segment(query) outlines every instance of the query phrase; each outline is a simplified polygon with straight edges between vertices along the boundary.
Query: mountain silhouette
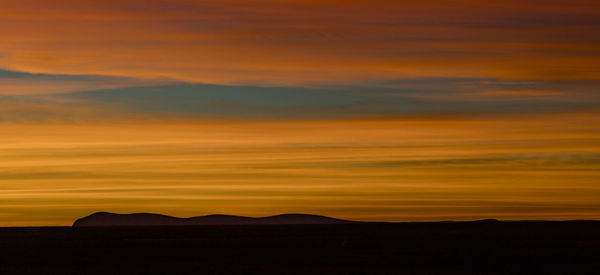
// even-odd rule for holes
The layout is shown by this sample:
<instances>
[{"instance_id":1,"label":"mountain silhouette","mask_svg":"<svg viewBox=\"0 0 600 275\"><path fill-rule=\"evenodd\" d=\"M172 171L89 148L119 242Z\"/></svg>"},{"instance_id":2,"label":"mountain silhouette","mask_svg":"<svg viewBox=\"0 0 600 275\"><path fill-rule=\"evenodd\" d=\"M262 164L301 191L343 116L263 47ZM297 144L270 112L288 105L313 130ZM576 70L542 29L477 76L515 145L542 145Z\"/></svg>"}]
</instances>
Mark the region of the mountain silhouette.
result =
<instances>
[{"instance_id":1,"label":"mountain silhouette","mask_svg":"<svg viewBox=\"0 0 600 275\"><path fill-rule=\"evenodd\" d=\"M146 213L120 214L105 212L98 212L79 219L74 222L73 227L116 226L181 226L204 225L238 225L261 224L278 224L282 225L289 224L342 224L356 223L358 222L333 218L324 216L307 214L284 214L259 218L250 217L227 215L211 215L186 218L181 218L158 214Z\"/></svg>"}]
</instances>

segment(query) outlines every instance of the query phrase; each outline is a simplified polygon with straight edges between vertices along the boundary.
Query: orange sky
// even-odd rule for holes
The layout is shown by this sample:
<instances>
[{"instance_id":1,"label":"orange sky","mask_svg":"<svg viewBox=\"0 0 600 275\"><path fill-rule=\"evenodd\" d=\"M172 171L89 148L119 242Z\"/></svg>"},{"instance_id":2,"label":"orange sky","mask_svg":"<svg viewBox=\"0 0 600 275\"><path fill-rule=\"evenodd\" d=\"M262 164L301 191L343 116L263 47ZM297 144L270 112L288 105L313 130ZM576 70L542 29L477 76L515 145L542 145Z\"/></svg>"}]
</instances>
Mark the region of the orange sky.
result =
<instances>
[{"instance_id":1,"label":"orange sky","mask_svg":"<svg viewBox=\"0 0 600 275\"><path fill-rule=\"evenodd\" d=\"M600 219L600 35L600 2L593 0L510 1L434 0L416 1L356 0L305 1L301 0L145 1L0 0L0 226L68 225L75 219L95 211L154 212L186 217L214 213L259 216L290 212L314 213L350 219L381 221L407 221L496 218L501 219Z\"/></svg>"},{"instance_id":2,"label":"orange sky","mask_svg":"<svg viewBox=\"0 0 600 275\"><path fill-rule=\"evenodd\" d=\"M599 44L598 40L600 7L597 1L504 1L497 3L476 1L219 1L127 1L0 1L0 33L3 38L0 44L0 64L6 69L49 73L122 75L144 77L171 77L185 80L214 83L276 85L301 85L423 76L495 77L513 79L598 79Z\"/></svg>"},{"instance_id":3,"label":"orange sky","mask_svg":"<svg viewBox=\"0 0 600 275\"><path fill-rule=\"evenodd\" d=\"M584 219L598 218L600 187L598 183L600 163L599 131L590 131L590 125L600 125L600 116L578 115L554 115L532 118L457 120L447 119L387 120L325 120L286 122L160 121L140 123L54 124L1 124L0 197L0 221L4 225L67 225L75 218L95 211L136 212L158 212L179 216L225 213L258 216L287 212L317 213L344 218L377 221L468 220L492 217L503 219Z\"/></svg>"}]
</instances>

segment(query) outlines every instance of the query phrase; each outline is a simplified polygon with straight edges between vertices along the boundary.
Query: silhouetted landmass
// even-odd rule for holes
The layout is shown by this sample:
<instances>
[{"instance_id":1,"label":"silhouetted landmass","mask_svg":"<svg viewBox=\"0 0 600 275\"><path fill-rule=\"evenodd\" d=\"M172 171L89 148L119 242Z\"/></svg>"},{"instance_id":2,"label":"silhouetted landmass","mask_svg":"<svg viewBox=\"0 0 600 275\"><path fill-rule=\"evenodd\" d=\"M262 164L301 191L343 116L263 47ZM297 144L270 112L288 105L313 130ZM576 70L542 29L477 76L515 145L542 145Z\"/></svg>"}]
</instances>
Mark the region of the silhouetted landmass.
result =
<instances>
[{"instance_id":1,"label":"silhouetted landmass","mask_svg":"<svg viewBox=\"0 0 600 275\"><path fill-rule=\"evenodd\" d=\"M278 224L282 225L289 224L347 224L356 222L345 220L332 218L323 216L306 214L284 214L258 218L228 215L214 215L200 216L188 218L181 218L158 214L146 213L122 214L118 214L106 212L98 212L77 220L73 224L74 227L92 226L187 226L210 225L249 225L254 224L273 225Z\"/></svg>"},{"instance_id":2,"label":"silhouetted landmass","mask_svg":"<svg viewBox=\"0 0 600 275\"><path fill-rule=\"evenodd\" d=\"M376 223L269 225L260 224L242 225L178 226L156 226L0 228L0 274L218 274L231 273L240 274L259 273L282 274L541 274L596 274L600 267L598 259L600 248L600 222L588 221L544 222L508 222L492 220L469 222L405 223Z\"/></svg>"}]
</instances>

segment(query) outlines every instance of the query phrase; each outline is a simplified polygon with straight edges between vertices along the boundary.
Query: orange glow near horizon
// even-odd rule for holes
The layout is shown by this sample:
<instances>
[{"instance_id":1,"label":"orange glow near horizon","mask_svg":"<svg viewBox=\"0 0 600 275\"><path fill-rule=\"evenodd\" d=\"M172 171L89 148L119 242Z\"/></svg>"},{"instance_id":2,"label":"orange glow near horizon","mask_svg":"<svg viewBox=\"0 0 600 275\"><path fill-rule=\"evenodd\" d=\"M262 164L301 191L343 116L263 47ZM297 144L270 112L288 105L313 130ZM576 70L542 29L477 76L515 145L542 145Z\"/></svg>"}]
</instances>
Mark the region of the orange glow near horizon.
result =
<instances>
[{"instance_id":1,"label":"orange glow near horizon","mask_svg":"<svg viewBox=\"0 0 600 275\"><path fill-rule=\"evenodd\" d=\"M181 217L217 213L256 216L296 212L367 221L421 221L485 219L600 219L600 36L600 0L543 1L533 0L478 1L472 0L321 0L114 0L0 0L0 226L69 225L77 218L97 211L162 213Z\"/></svg>"},{"instance_id":2,"label":"orange glow near horizon","mask_svg":"<svg viewBox=\"0 0 600 275\"><path fill-rule=\"evenodd\" d=\"M134 212L157 212L178 216L190 216L217 213L258 216L292 212L315 213L356 220L387 221L467 220L494 217L502 219L597 219L600 171L598 133L588 127L600 123L598 115L582 114L578 115L557 115L528 119L489 119L467 120L438 119L396 120L344 120L280 122L217 122L203 121L153 122L122 124L0 124L1 161L0 225L68 225L75 219L95 211Z\"/></svg>"}]
</instances>

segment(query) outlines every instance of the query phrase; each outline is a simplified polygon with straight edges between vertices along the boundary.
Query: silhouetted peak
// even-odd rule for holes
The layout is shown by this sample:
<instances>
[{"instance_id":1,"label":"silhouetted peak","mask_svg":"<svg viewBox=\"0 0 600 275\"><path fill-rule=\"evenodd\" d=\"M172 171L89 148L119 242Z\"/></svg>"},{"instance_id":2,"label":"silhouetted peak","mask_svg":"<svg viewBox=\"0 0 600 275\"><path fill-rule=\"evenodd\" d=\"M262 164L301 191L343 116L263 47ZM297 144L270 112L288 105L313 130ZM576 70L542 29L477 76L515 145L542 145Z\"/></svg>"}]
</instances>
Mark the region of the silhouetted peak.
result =
<instances>
[{"instance_id":1,"label":"silhouetted peak","mask_svg":"<svg viewBox=\"0 0 600 275\"><path fill-rule=\"evenodd\" d=\"M479 223L500 223L500 221L496 219L481 219L483 220L478 220L472 222Z\"/></svg>"},{"instance_id":2,"label":"silhouetted peak","mask_svg":"<svg viewBox=\"0 0 600 275\"><path fill-rule=\"evenodd\" d=\"M107 212L97 212L83 218L76 220L73 226L77 227L88 226L176 226L199 225L235 225L258 224L336 224L355 223L352 221L342 220L318 215L306 214L283 214L272 216L255 218L251 217L217 214L185 218L181 218L158 214L148 213L119 214Z\"/></svg>"}]
</instances>

